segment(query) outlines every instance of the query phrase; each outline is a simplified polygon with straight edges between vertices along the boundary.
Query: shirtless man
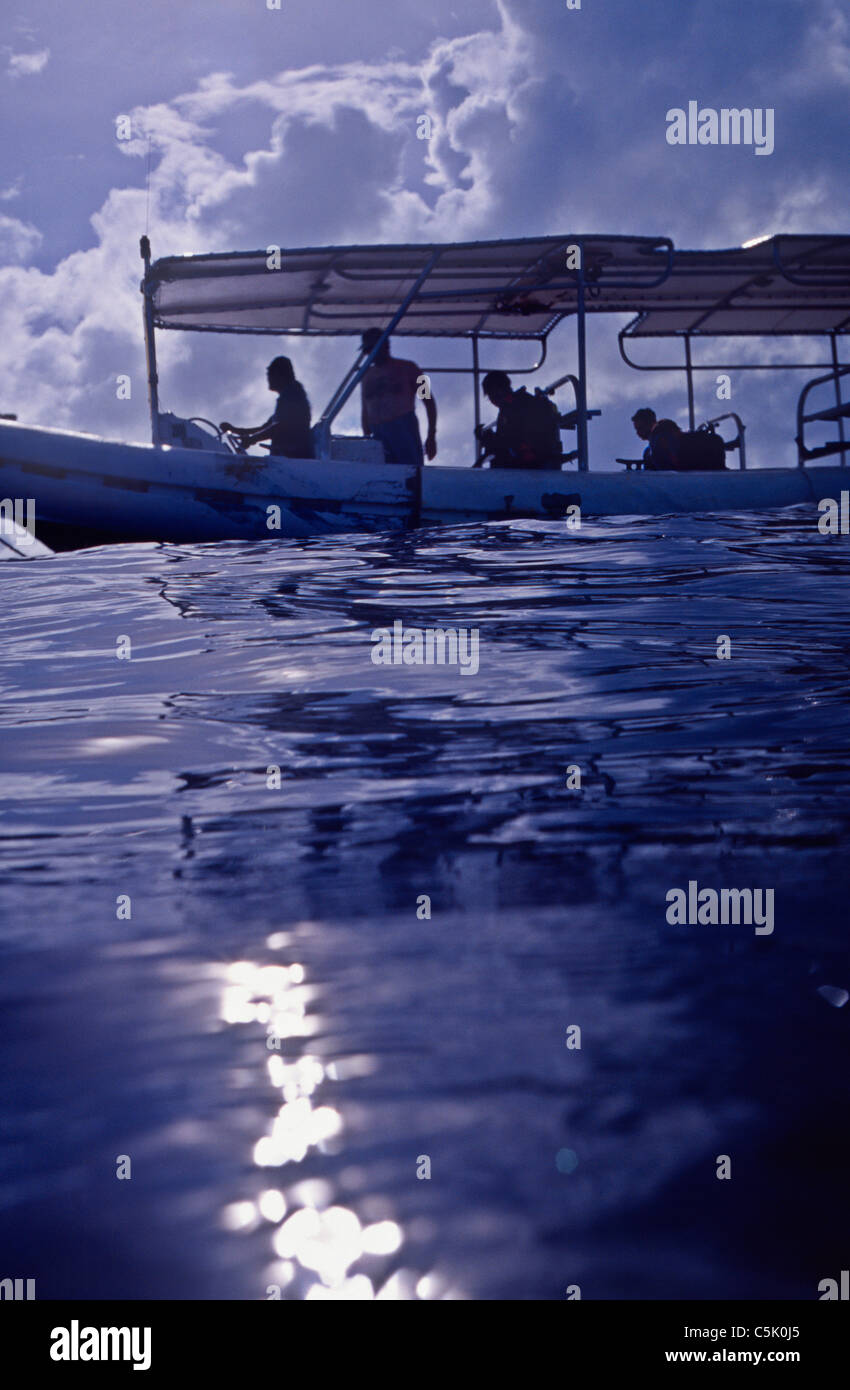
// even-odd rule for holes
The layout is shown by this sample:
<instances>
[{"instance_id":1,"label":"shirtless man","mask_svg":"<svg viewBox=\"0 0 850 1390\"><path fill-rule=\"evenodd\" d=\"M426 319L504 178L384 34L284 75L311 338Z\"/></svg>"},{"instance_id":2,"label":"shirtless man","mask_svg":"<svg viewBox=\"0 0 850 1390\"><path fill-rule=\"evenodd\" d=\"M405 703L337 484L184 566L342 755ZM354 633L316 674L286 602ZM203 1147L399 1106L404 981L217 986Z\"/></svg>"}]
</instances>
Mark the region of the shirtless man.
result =
<instances>
[{"instance_id":1,"label":"shirtless man","mask_svg":"<svg viewBox=\"0 0 850 1390\"><path fill-rule=\"evenodd\" d=\"M363 434L382 441L387 462L423 466L423 447L415 408L418 382L422 374L415 362L391 357L389 341L386 339L362 381L361 410ZM428 431L424 447L425 456L431 461L436 455L436 404L429 394L423 401L428 421ZM363 332L362 351L370 353L381 335L381 329L371 328Z\"/></svg>"}]
</instances>

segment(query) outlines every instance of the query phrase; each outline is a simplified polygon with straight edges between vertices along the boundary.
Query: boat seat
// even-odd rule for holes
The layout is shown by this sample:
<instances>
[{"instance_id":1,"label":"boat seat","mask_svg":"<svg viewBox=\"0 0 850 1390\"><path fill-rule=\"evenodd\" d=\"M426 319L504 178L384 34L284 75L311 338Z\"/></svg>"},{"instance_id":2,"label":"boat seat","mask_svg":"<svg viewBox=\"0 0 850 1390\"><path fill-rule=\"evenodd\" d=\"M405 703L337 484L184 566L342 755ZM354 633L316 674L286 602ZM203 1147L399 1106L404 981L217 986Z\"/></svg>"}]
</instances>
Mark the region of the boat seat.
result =
<instances>
[{"instance_id":1,"label":"boat seat","mask_svg":"<svg viewBox=\"0 0 850 1390\"><path fill-rule=\"evenodd\" d=\"M332 435L330 442L330 459L334 460L380 464L385 462L383 446L380 440L361 436L354 436Z\"/></svg>"}]
</instances>

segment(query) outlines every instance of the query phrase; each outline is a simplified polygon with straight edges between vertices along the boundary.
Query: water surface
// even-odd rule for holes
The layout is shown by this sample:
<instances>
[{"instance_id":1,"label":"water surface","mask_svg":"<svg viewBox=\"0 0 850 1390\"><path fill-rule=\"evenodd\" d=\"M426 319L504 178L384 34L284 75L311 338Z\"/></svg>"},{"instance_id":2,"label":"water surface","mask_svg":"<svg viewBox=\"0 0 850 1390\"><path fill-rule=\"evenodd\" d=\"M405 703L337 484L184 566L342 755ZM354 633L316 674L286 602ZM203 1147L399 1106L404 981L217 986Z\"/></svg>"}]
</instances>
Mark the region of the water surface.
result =
<instances>
[{"instance_id":1,"label":"water surface","mask_svg":"<svg viewBox=\"0 0 850 1390\"><path fill-rule=\"evenodd\" d=\"M810 1298L847 1264L847 917L849 542L818 535L814 507L777 513L597 521L572 534L560 523L521 522L384 536L190 546L124 545L3 567L5 638L0 652L2 1107L0 1138L0 1275L37 1278L37 1297L208 1298L341 1297L562 1299L573 1284L588 1298ZM478 628L481 669L382 667L371 662L371 632L394 623ZM695 879L701 886L773 888L776 928L668 925L665 894ZM732 1180L716 1180L717 1155L731 1156ZM716 659L721 634L732 638L732 660ZM569 1026L581 1027L581 1050L565 1047ZM117 1180L119 1155L130 1156L132 1179ZM581 768L581 789L566 786L569 766Z\"/></svg>"}]
</instances>

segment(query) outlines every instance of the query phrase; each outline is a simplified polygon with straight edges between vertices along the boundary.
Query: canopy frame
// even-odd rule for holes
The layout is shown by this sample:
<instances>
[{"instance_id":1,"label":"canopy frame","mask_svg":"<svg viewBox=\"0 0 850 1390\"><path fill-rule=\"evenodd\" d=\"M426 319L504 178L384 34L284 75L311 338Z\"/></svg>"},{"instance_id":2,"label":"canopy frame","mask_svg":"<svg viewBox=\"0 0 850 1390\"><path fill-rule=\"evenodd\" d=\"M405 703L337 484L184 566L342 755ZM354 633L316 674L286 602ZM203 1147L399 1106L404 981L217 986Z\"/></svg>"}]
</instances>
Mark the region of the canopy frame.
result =
<instances>
[{"instance_id":1,"label":"canopy frame","mask_svg":"<svg viewBox=\"0 0 850 1390\"><path fill-rule=\"evenodd\" d=\"M709 363L693 363L691 348L693 333L653 335L656 339L675 338L683 342L685 363L642 364L634 361L628 356L625 346L627 340L635 341L634 329L641 316L639 316L618 333L618 344L620 355L625 364L634 370L646 372L660 372L683 371L686 378L690 431L695 430L695 403L693 374L697 372L726 373L733 371L797 371L816 372L821 368L828 368L826 374L811 381L803 389L798 407L798 466L804 467L807 456L802 436L803 423L802 410L808 388L833 380L836 408L840 411L844 404L842 392L842 378L850 372L850 364L841 362L838 351L838 332L826 333L830 343L830 360L822 362L789 362L764 364L719 362ZM844 418L840 413L837 419L839 434L839 447L834 451L840 454L842 467L846 465L846 456L850 449L850 442L846 441ZM762 336L758 335L730 335L717 336Z\"/></svg>"},{"instance_id":2,"label":"canopy frame","mask_svg":"<svg viewBox=\"0 0 850 1390\"><path fill-rule=\"evenodd\" d=\"M533 341L540 346L538 363L517 373L535 372L545 360L549 335L565 317L576 317L576 418L578 471L588 470L587 313L638 311L617 337L621 359L636 371L685 371L691 429L695 421L694 372L720 370L804 370L828 366L835 377L837 404L842 405L837 337L850 331L850 236L779 236L724 251L678 251L669 237L584 236L461 243L307 248L277 253L292 264L269 267L265 251L177 257L151 263L148 238L142 239L145 346L153 443L159 445L159 401L155 338L156 328L276 336L342 336L379 326L381 336L369 354L360 353L332 395L318 422L317 437L322 455L328 452L332 425L391 334L471 340L472 366L427 369L472 374L476 425L480 424L480 346L483 341ZM732 364L693 363L692 341L701 337L829 336L832 347L830 363ZM628 357L625 344L634 337L681 338L685 364L641 364ZM259 275L270 270L293 274L290 298L280 298ZM238 293L241 278L253 292ZM538 320L520 327L517 316Z\"/></svg>"},{"instance_id":3,"label":"canopy frame","mask_svg":"<svg viewBox=\"0 0 850 1390\"><path fill-rule=\"evenodd\" d=\"M140 240L140 253L144 263L145 272L141 288L143 296L143 316L146 369L152 441L154 447L161 447L157 364L156 360L155 321L151 283L151 248L148 236L144 235Z\"/></svg>"}]
</instances>

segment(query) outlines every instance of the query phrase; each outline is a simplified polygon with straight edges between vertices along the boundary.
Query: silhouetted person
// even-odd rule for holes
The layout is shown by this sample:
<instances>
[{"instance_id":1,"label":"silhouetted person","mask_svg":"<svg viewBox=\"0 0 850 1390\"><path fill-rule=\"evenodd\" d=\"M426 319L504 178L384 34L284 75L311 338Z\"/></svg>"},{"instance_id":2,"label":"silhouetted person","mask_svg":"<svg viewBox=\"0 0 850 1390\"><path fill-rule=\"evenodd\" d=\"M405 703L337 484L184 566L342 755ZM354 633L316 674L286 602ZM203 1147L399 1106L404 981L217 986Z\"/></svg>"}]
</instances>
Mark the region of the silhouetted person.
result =
<instances>
[{"instance_id":1,"label":"silhouetted person","mask_svg":"<svg viewBox=\"0 0 850 1390\"><path fill-rule=\"evenodd\" d=\"M561 446L558 411L554 404L543 394L530 395L524 387L513 391L509 377L504 371L490 371L483 377L482 390L499 412L495 427L478 426L477 435L487 454L492 455L491 468L559 469L561 465Z\"/></svg>"},{"instance_id":2,"label":"silhouetted person","mask_svg":"<svg viewBox=\"0 0 850 1390\"><path fill-rule=\"evenodd\" d=\"M288 357L281 356L274 359L267 369L268 388L279 395L274 413L262 426L252 429L234 427L227 422L222 422L220 428L238 436L246 447L264 440L270 440L270 455L308 459L315 458L311 429L311 413L309 400L300 382L296 379L291 361Z\"/></svg>"},{"instance_id":3,"label":"silhouetted person","mask_svg":"<svg viewBox=\"0 0 850 1390\"><path fill-rule=\"evenodd\" d=\"M673 470L679 467L679 440L682 433L679 426L672 420L665 418L658 421L652 408L644 407L635 412L632 418L633 426L639 438L647 442L647 447L644 451L644 468L651 470Z\"/></svg>"},{"instance_id":4,"label":"silhouetted person","mask_svg":"<svg viewBox=\"0 0 850 1390\"><path fill-rule=\"evenodd\" d=\"M387 462L423 466L423 449L415 406L419 381L423 374L413 361L392 357L388 338L382 345L375 359L364 375L361 390L361 414L363 434L381 440ZM424 453L432 461L437 454L436 433L437 414L434 399L428 394L423 398L428 424ZM371 327L363 333L361 346L364 353L370 353L381 336L381 329Z\"/></svg>"}]
</instances>

